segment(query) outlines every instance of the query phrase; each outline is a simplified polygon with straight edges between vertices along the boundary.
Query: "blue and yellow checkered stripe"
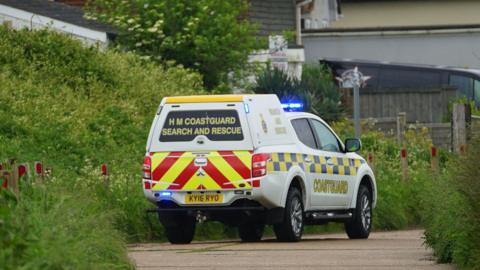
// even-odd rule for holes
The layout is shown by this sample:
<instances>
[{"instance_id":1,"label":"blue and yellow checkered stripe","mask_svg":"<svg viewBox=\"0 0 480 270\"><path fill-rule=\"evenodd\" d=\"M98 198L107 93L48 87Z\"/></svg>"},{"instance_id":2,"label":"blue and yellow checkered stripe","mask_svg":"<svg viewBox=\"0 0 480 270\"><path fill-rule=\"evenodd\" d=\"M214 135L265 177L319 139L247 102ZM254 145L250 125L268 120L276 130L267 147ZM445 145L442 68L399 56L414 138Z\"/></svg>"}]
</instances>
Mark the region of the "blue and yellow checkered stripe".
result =
<instances>
[{"instance_id":1,"label":"blue and yellow checkered stripe","mask_svg":"<svg viewBox=\"0 0 480 270\"><path fill-rule=\"evenodd\" d=\"M356 175L358 169L365 161L361 159L342 158L334 157L330 157L293 153L271 153L271 162L268 163L267 168L268 171L275 172L288 171L291 167L296 165L311 173L318 173L344 175ZM309 164L305 162L308 157L313 162ZM330 159L330 166L326 161Z\"/></svg>"}]
</instances>

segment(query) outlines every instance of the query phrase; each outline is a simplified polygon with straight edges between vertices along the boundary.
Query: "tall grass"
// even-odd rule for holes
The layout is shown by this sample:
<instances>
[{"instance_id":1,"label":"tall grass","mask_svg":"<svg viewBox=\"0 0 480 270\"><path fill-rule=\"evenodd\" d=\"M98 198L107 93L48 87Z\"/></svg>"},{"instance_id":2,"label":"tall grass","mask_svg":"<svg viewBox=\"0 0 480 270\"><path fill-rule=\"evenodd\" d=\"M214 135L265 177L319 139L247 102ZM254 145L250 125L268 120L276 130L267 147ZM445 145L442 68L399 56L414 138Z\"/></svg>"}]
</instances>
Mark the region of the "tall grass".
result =
<instances>
[{"instance_id":1,"label":"tall grass","mask_svg":"<svg viewBox=\"0 0 480 270\"><path fill-rule=\"evenodd\" d=\"M478 163L480 155L480 138L476 138L471 143L467 155L459 157L450 161L448 165L448 169L443 176L433 181L425 195L425 202L426 208L424 212L424 222L426 229L426 243L433 248L440 262L452 262L458 265L462 269L480 269L480 167Z\"/></svg>"},{"instance_id":2,"label":"tall grass","mask_svg":"<svg viewBox=\"0 0 480 270\"><path fill-rule=\"evenodd\" d=\"M40 160L53 167L54 179L42 185L26 184L21 186L22 199L16 203L6 191L0 194L0 269L110 269L130 267L126 254L125 242L163 239L162 230L155 217L147 217L144 210L152 206L144 199L141 184L140 167L151 122L160 101L166 95L202 93L201 79L199 75L183 68L172 66L160 66L140 59L133 54L85 48L81 43L60 34L47 31L13 30L0 26L0 159L16 157L19 162L29 162ZM101 163L107 163L112 173L109 187L104 187L98 169Z\"/></svg>"},{"instance_id":3,"label":"tall grass","mask_svg":"<svg viewBox=\"0 0 480 270\"><path fill-rule=\"evenodd\" d=\"M106 211L98 202L96 197L92 197L90 191L77 189L74 193L57 184L33 184L23 182L21 200L17 201L13 194L6 190L1 190L0 201L0 268L7 269L131 269L132 265L126 255L126 248L122 233L113 227L114 216L112 212Z\"/></svg>"}]
</instances>

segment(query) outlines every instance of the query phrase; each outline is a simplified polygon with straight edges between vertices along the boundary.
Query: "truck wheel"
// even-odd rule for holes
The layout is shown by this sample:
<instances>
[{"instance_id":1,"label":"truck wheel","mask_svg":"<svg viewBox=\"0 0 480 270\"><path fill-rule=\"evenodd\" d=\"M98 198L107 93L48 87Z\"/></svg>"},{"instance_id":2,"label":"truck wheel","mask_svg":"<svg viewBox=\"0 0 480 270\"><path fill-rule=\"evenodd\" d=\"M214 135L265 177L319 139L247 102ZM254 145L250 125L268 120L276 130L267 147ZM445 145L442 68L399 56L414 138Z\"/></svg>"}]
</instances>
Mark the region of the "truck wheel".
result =
<instances>
[{"instance_id":1,"label":"truck wheel","mask_svg":"<svg viewBox=\"0 0 480 270\"><path fill-rule=\"evenodd\" d=\"M274 231L278 241L287 242L296 242L300 240L303 232L304 224L304 218L303 205L301 193L297 188L293 187L288 192L284 215L282 223L274 224Z\"/></svg>"},{"instance_id":2,"label":"truck wheel","mask_svg":"<svg viewBox=\"0 0 480 270\"><path fill-rule=\"evenodd\" d=\"M258 222L247 222L247 223L240 225L238 228L239 235L241 240L245 242L256 242L260 241L263 235L265 225L262 223Z\"/></svg>"},{"instance_id":3,"label":"truck wheel","mask_svg":"<svg viewBox=\"0 0 480 270\"><path fill-rule=\"evenodd\" d=\"M372 220L372 203L371 199L372 197L368 188L362 185L359 189L357 197L356 207L353 214L353 218L349 221L345 223L345 229L347 234L350 239L364 239L368 238L370 233Z\"/></svg>"},{"instance_id":4,"label":"truck wheel","mask_svg":"<svg viewBox=\"0 0 480 270\"><path fill-rule=\"evenodd\" d=\"M194 217L189 216L185 215L186 216L176 216L174 222L169 222L168 226L164 226L166 235L170 243L175 244L189 244L193 239L195 232L196 221Z\"/></svg>"}]
</instances>

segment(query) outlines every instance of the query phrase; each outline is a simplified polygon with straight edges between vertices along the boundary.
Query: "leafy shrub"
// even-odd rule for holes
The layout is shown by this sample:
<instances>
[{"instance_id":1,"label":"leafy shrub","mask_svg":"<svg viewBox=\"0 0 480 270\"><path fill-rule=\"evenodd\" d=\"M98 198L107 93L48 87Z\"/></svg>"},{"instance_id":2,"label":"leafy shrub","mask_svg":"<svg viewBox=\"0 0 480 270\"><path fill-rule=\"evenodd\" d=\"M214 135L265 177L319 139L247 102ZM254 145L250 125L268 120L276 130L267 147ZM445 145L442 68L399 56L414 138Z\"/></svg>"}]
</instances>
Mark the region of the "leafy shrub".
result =
<instances>
[{"instance_id":1,"label":"leafy shrub","mask_svg":"<svg viewBox=\"0 0 480 270\"><path fill-rule=\"evenodd\" d=\"M246 64L250 52L257 48L254 26L250 23L244 15L249 7L246 0L201 0L157 1L153 0L133 1L95 0L89 2L90 16L118 27L120 31L119 42L122 48L131 50L156 61L166 61L173 60L180 64L198 71L204 76L204 83L209 88L213 88L226 79L228 73Z\"/></svg>"},{"instance_id":2,"label":"leafy shrub","mask_svg":"<svg viewBox=\"0 0 480 270\"><path fill-rule=\"evenodd\" d=\"M290 77L287 73L279 69L267 67L258 74L256 78L256 84L253 90L256 94L276 94L282 102L301 102L307 105L304 109L309 110L308 103L308 98L307 94L303 89L299 87L300 84L298 80L295 78Z\"/></svg>"},{"instance_id":3,"label":"leafy shrub","mask_svg":"<svg viewBox=\"0 0 480 270\"><path fill-rule=\"evenodd\" d=\"M272 69L268 67L258 74L256 78L256 85L252 90L258 94L276 94L282 102L300 102L304 103L304 109L320 116L327 121L334 121L339 120L344 112L344 108L340 103L341 96L337 88L332 79L332 75L329 69L320 65L304 65L301 81L291 77L281 70L274 68Z\"/></svg>"},{"instance_id":4,"label":"leafy shrub","mask_svg":"<svg viewBox=\"0 0 480 270\"><path fill-rule=\"evenodd\" d=\"M310 64L308 65L304 65L300 84L300 88L304 89L308 96L309 107L311 112L320 116L327 121L339 121L345 111L345 109L341 103L341 95L337 86L335 85L331 71L327 66L316 64Z\"/></svg>"},{"instance_id":5,"label":"leafy shrub","mask_svg":"<svg viewBox=\"0 0 480 270\"><path fill-rule=\"evenodd\" d=\"M480 204L480 184L479 180L480 168L478 165L478 154L480 151L480 138L476 138L472 142L467 154L449 162L448 167L448 171L441 177L437 179L429 186L429 190L425 195L425 203L424 222L426 229L426 243L433 248L440 262L453 262L458 265L461 269L477 269L480 264L480 215L478 211Z\"/></svg>"}]
</instances>

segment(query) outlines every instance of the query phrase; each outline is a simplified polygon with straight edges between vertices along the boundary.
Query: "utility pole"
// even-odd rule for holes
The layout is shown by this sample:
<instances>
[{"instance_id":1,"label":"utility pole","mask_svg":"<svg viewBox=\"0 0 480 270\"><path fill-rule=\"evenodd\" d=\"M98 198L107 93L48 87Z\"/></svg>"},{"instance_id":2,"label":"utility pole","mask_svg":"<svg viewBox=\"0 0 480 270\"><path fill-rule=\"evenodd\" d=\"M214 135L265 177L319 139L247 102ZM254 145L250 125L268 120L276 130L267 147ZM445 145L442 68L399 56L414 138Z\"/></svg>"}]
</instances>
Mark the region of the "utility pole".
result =
<instances>
[{"instance_id":1,"label":"utility pole","mask_svg":"<svg viewBox=\"0 0 480 270\"><path fill-rule=\"evenodd\" d=\"M353 109L354 114L355 136L356 138L360 139L361 132L360 117L360 97L359 92L361 87L365 85L367 80L371 78L370 76L364 76L358 69L358 67L353 68L342 73L341 77L336 78L341 84L341 88L353 88L354 98L354 111Z\"/></svg>"}]
</instances>

